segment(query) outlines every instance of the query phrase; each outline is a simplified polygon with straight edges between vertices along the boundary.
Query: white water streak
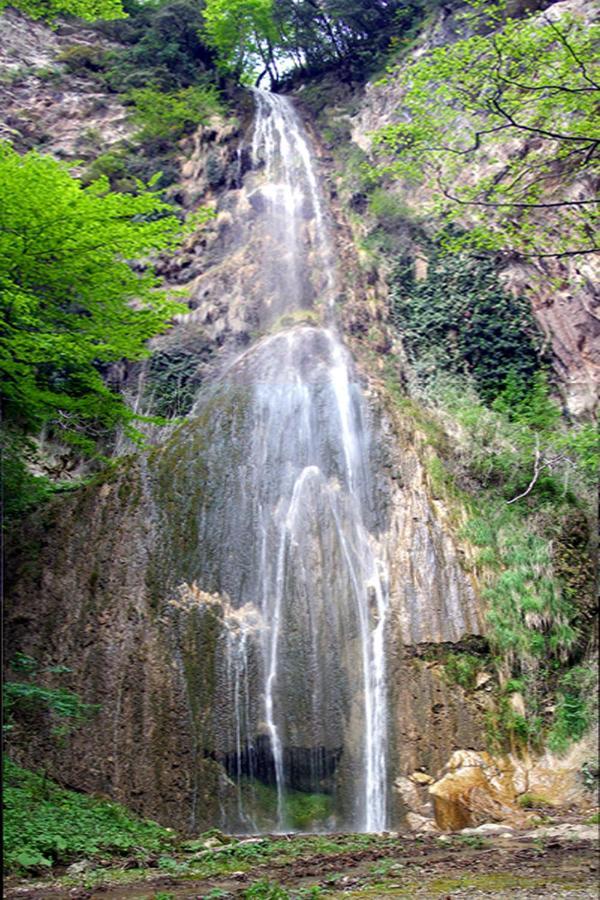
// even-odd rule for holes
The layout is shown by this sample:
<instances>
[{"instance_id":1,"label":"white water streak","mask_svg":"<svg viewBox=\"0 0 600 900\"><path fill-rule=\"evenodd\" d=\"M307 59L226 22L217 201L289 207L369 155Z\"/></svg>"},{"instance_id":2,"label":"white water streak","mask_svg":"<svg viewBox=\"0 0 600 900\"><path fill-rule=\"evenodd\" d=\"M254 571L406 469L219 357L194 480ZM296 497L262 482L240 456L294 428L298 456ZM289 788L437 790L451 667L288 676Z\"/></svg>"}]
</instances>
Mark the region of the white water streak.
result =
<instances>
[{"instance_id":1,"label":"white water streak","mask_svg":"<svg viewBox=\"0 0 600 900\"><path fill-rule=\"evenodd\" d=\"M259 566L262 580L261 613L267 630L263 636L265 721L273 757L278 800L278 828L286 827L284 814L286 782L282 736L286 728L285 698L280 694L282 624L288 600L286 593L288 568L296 548L302 548L317 513L316 496L329 507L328 517L337 536L351 597L343 598L359 627L360 667L354 691L363 697L362 769L357 827L365 831L382 831L386 826L387 718L385 655L387 585L382 563L377 557L376 545L365 524L362 506L369 491L360 400L352 378L349 358L334 330L303 327L272 337L270 351L255 387L255 465L259 537ZM286 284L285 310L290 313L301 307L303 270L309 258L319 268L328 306L333 303L336 279L333 253L321 195L308 140L292 104L285 98L256 90L257 109L252 148L254 165L265 164L265 183L262 188L273 237L278 243L282 283ZM331 427L331 459L322 457L322 408L339 422L339 428ZM276 503L268 503L265 482L274 471L281 480ZM236 732L236 752L241 757L243 743L241 732ZM309 595L317 589L308 572L305 585ZM312 646L317 648L317 634L308 635ZM318 711L317 697L312 697L312 709ZM316 352L307 369L305 359ZM236 672L236 684L240 681L241 671ZM242 705L237 692L234 703Z\"/></svg>"}]
</instances>

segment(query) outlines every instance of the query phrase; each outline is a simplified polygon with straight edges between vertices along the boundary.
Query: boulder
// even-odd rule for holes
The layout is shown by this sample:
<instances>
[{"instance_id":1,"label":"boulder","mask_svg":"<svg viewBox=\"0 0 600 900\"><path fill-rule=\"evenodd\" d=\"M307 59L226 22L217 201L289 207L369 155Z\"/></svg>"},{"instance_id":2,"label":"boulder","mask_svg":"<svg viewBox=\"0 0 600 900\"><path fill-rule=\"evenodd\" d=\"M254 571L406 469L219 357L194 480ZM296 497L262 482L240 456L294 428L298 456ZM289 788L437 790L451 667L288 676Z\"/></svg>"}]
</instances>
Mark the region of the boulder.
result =
<instances>
[{"instance_id":1,"label":"boulder","mask_svg":"<svg viewBox=\"0 0 600 900\"><path fill-rule=\"evenodd\" d=\"M493 759L488 753L461 750L455 752L450 759L441 778L429 787L429 793L433 798L436 823L442 831L455 831L492 822L514 825L525 825L527 818L516 804L516 797L512 779L512 767L508 761Z\"/></svg>"},{"instance_id":2,"label":"boulder","mask_svg":"<svg viewBox=\"0 0 600 900\"><path fill-rule=\"evenodd\" d=\"M428 785L433 784L435 780L433 777L422 771L416 771L409 776L410 780L415 783L421 785Z\"/></svg>"},{"instance_id":3,"label":"boulder","mask_svg":"<svg viewBox=\"0 0 600 900\"><path fill-rule=\"evenodd\" d=\"M500 835L509 836L515 834L515 829L509 826L496 823L485 823L476 827L463 828L460 833L466 835L498 836Z\"/></svg>"},{"instance_id":4,"label":"boulder","mask_svg":"<svg viewBox=\"0 0 600 900\"><path fill-rule=\"evenodd\" d=\"M407 823L411 829L416 832L429 833L439 833L440 829L433 819L414 813L408 813L406 816Z\"/></svg>"}]
</instances>

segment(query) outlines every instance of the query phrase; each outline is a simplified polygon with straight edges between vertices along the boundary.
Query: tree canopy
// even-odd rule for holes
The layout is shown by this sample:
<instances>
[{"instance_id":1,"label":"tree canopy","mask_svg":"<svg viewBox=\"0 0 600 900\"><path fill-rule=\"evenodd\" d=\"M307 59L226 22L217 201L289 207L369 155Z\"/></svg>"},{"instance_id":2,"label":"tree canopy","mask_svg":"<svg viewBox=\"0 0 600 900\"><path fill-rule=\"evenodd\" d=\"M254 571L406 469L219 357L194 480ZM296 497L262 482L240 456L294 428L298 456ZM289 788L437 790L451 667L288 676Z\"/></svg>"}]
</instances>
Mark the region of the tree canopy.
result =
<instances>
[{"instance_id":1,"label":"tree canopy","mask_svg":"<svg viewBox=\"0 0 600 900\"><path fill-rule=\"evenodd\" d=\"M268 73L274 83L290 70L321 71L333 65L356 71L369 70L375 63L380 52L387 47L392 36L408 26L407 9L418 19L432 0L417 0L404 4L397 0L375 0L367 4L357 0L206 0L204 11L205 33L209 42L217 51L222 68L248 80Z\"/></svg>"},{"instance_id":2,"label":"tree canopy","mask_svg":"<svg viewBox=\"0 0 600 900\"><path fill-rule=\"evenodd\" d=\"M262 67L275 77L275 61L276 45L281 43L281 38L274 20L274 0L207 0L204 11L205 31L210 44L216 49L221 67L235 73L238 77Z\"/></svg>"},{"instance_id":3,"label":"tree canopy","mask_svg":"<svg viewBox=\"0 0 600 900\"><path fill-rule=\"evenodd\" d=\"M52 20L61 15L68 14L89 21L93 21L97 19L113 19L122 18L126 15L120 0L0 0L0 11L8 6L14 7L34 19Z\"/></svg>"},{"instance_id":4,"label":"tree canopy","mask_svg":"<svg viewBox=\"0 0 600 900\"><path fill-rule=\"evenodd\" d=\"M0 209L0 371L2 375L1 397L5 422L27 434L46 424L60 430L62 438L90 447L99 430L131 419L132 414L118 394L109 389L102 376L108 363L124 358L138 359L147 354L146 340L162 330L179 305L157 290L159 282L150 263L133 268L128 262L177 244L182 228L171 207L154 192L142 189L137 195L109 192L107 179L100 179L86 188L70 175L66 165L32 151L21 157L6 143L0 145L0 192L4 200Z\"/></svg>"},{"instance_id":5,"label":"tree canopy","mask_svg":"<svg viewBox=\"0 0 600 900\"><path fill-rule=\"evenodd\" d=\"M467 208L470 230L453 244L534 257L586 254L598 249L594 236L599 204L586 191L581 179L597 177L600 142L599 98L600 74L593 62L599 34L598 28L571 14L556 17L550 11L521 19L487 20L488 34L477 33L424 54L411 63L394 68L388 77L401 85L402 97L398 120L375 133L375 146L380 155L379 171L409 180L430 183L434 197L432 208L448 224L460 223Z\"/></svg>"}]
</instances>

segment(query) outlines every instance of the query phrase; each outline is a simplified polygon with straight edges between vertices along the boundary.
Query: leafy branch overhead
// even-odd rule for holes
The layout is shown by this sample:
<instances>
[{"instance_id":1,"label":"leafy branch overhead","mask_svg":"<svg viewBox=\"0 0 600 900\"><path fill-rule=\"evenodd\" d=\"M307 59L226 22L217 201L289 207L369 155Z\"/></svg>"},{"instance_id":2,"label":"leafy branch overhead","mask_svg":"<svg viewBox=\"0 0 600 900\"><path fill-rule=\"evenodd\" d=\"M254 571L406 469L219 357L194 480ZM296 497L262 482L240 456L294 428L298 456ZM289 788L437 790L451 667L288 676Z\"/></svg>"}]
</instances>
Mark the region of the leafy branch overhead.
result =
<instances>
[{"instance_id":1,"label":"leafy branch overhead","mask_svg":"<svg viewBox=\"0 0 600 900\"><path fill-rule=\"evenodd\" d=\"M516 20L507 17L498 28L501 7L487 8L486 27L496 29L486 34L476 33L422 55L411 63L393 68L385 81L397 81L403 90L398 122L378 130L373 136L379 171L411 182L428 181L432 194L431 209L448 225L468 226L470 232L447 240L448 247L465 247L536 258L588 254L597 250L598 201L593 192L599 174L600 124L599 110L600 74L594 61L599 35L598 27L568 13L556 19L551 12ZM471 28L475 19L472 13L467 22Z\"/></svg>"},{"instance_id":2,"label":"leafy branch overhead","mask_svg":"<svg viewBox=\"0 0 600 900\"><path fill-rule=\"evenodd\" d=\"M101 178L86 188L70 175L66 166L33 151L21 157L7 144L0 146L0 190L4 199L0 211L0 319L2 326L0 345L1 396L5 423L28 433L45 424L60 431L63 438L89 449L102 431L132 420L133 414L118 395L107 386L103 376L107 365L122 358L139 359L147 355L147 340L165 327L180 305L161 292L151 262L152 253L179 245L184 228L172 209L157 193L145 189L136 195L109 192L107 178ZM134 268L127 261L144 257L145 264Z\"/></svg>"},{"instance_id":3,"label":"leafy branch overhead","mask_svg":"<svg viewBox=\"0 0 600 900\"><path fill-rule=\"evenodd\" d=\"M220 68L246 81L261 81L267 74L273 83L280 82L289 75L300 72L310 75L333 68L343 80L351 74L362 76L377 66L388 51L390 41L409 30L415 21L421 21L427 10L436 5L437 0L412 0L408 4L398 0L370 0L369 4L360 0L206 0L203 11L205 38L217 54Z\"/></svg>"}]
</instances>

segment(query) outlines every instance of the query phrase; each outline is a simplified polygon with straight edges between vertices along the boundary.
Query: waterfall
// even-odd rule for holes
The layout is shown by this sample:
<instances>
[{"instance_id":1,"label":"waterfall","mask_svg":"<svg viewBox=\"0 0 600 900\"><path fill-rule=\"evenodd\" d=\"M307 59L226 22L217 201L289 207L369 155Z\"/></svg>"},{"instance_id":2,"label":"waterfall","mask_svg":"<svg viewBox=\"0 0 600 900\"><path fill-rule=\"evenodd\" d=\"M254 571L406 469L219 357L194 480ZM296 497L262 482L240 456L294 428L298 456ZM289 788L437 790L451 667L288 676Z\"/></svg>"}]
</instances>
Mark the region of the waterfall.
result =
<instances>
[{"instance_id":1,"label":"waterfall","mask_svg":"<svg viewBox=\"0 0 600 900\"><path fill-rule=\"evenodd\" d=\"M220 695L215 701L211 755L222 763L237 792L221 823L228 828L267 830L257 813L251 785L268 784L277 794L268 830L295 828L288 801L293 796L330 797L329 814L318 828L378 831L386 828L387 782L387 696L385 653L388 594L385 558L378 544L372 466L373 447L360 385L335 325L334 305L337 281L333 243L308 137L290 99L255 90L256 115L253 137L252 203L255 210L254 239L260 244L260 272L265 283L268 332L230 365L211 400L215 413L203 408L203 427L209 430L205 493L213 499L198 514L199 571L224 598L228 608L215 658Z\"/></svg>"}]
</instances>

